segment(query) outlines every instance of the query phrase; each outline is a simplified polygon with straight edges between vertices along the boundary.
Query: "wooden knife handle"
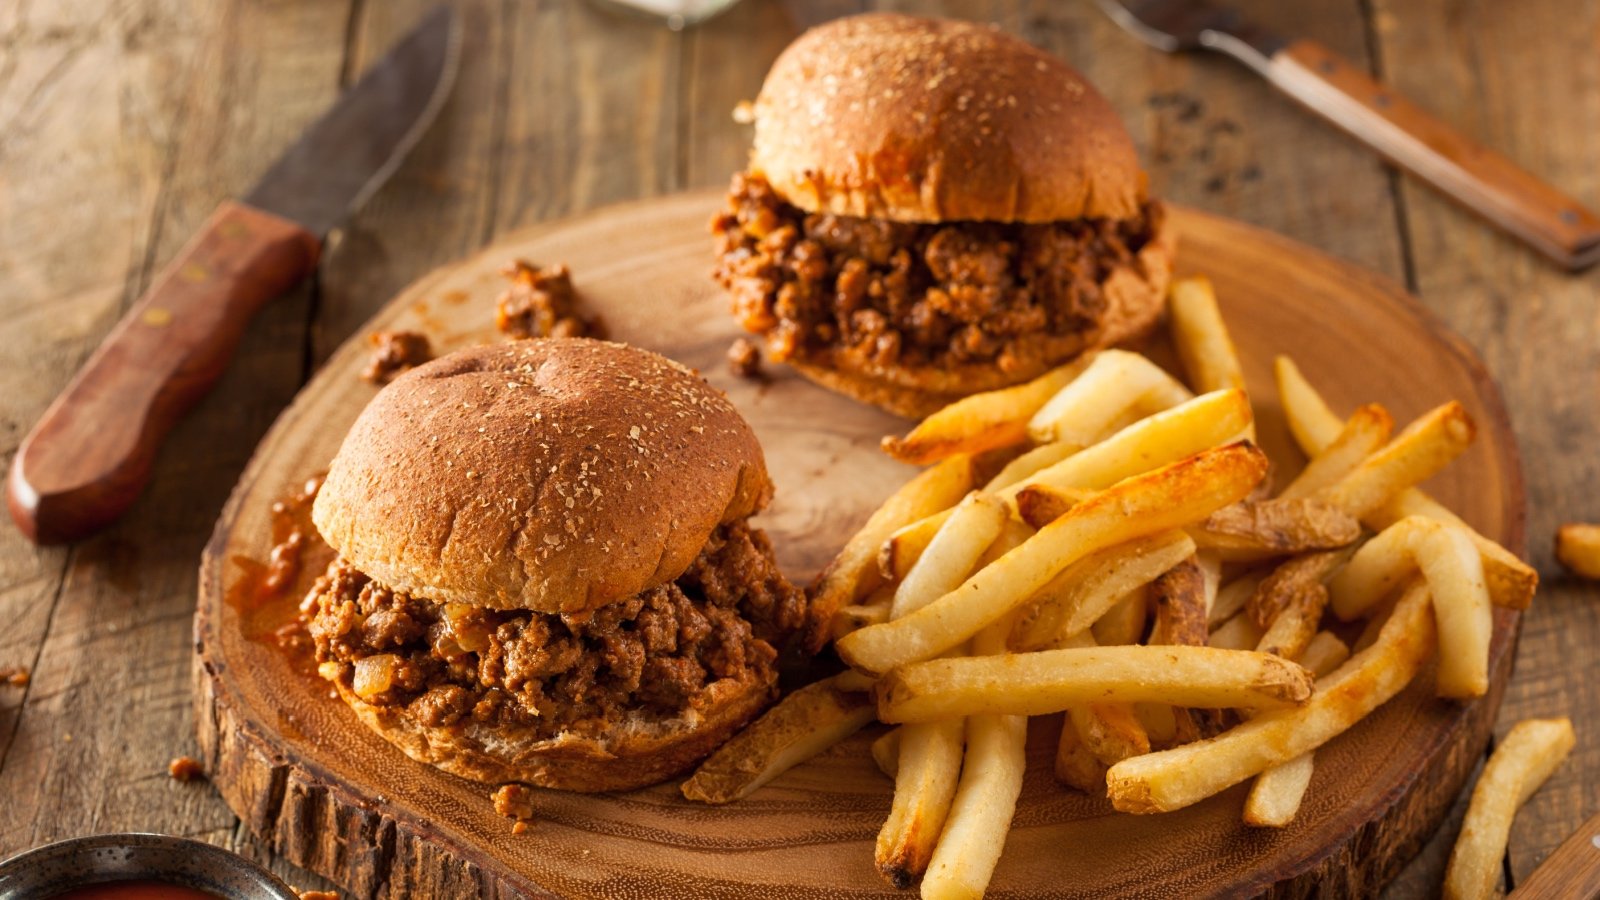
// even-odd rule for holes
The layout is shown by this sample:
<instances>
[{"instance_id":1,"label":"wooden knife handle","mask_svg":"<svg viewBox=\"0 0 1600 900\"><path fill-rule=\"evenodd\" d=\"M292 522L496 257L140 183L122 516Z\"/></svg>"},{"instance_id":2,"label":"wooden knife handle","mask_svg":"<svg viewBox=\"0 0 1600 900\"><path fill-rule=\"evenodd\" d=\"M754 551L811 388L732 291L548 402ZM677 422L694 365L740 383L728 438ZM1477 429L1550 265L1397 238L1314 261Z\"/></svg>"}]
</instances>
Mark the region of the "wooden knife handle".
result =
<instances>
[{"instance_id":1,"label":"wooden knife handle","mask_svg":"<svg viewBox=\"0 0 1600 900\"><path fill-rule=\"evenodd\" d=\"M1569 898L1589 898L1600 897L1600 815L1596 815L1586 822L1562 844L1524 881L1510 894L1508 900L1565 900Z\"/></svg>"},{"instance_id":2,"label":"wooden knife handle","mask_svg":"<svg viewBox=\"0 0 1600 900\"><path fill-rule=\"evenodd\" d=\"M243 203L225 202L122 319L23 442L11 465L7 488L8 507L19 528L36 543L59 543L84 537L109 523L131 505L146 484L159 444L178 418L200 399L225 370L251 317L268 301L292 287L313 271L319 252L318 238L295 223Z\"/></svg>"},{"instance_id":3,"label":"wooden knife handle","mask_svg":"<svg viewBox=\"0 0 1600 900\"><path fill-rule=\"evenodd\" d=\"M1265 66L1265 77L1295 99L1504 230L1520 238L1569 269L1581 269L1600 260L1600 217L1542 180L1468 138L1367 76L1361 69L1314 41L1296 40L1274 54Z\"/></svg>"}]
</instances>

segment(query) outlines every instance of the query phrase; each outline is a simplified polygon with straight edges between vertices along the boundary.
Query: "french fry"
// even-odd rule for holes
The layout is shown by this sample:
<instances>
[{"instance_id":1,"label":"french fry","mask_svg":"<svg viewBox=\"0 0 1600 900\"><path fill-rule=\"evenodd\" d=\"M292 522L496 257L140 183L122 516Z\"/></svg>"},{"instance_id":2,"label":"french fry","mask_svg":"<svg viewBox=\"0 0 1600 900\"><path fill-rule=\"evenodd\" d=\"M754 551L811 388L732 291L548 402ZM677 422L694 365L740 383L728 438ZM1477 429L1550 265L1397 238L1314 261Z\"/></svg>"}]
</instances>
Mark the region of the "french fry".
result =
<instances>
[{"instance_id":1,"label":"french fry","mask_svg":"<svg viewBox=\"0 0 1600 900\"><path fill-rule=\"evenodd\" d=\"M1007 505L994 496L975 490L959 503L929 544L926 550L896 588L889 619L899 618L929 603L957 587L970 575L977 560L999 535L1009 515Z\"/></svg>"},{"instance_id":2,"label":"french fry","mask_svg":"<svg viewBox=\"0 0 1600 900\"><path fill-rule=\"evenodd\" d=\"M879 586L882 581L877 559L880 547L898 528L955 505L972 487L974 468L971 457L958 454L922 472L893 494L846 544L839 554L819 576L809 592L811 624L807 647L813 652L819 650L829 637L834 614L841 607L855 603Z\"/></svg>"},{"instance_id":3,"label":"french fry","mask_svg":"<svg viewBox=\"0 0 1600 900\"><path fill-rule=\"evenodd\" d=\"M1136 813L1164 812L1184 808L1262 772L1313 750L1345 731L1404 688L1422 668L1434 645L1435 635L1427 588L1421 585L1403 595L1377 641L1317 684L1317 691L1305 706L1263 713L1210 740L1128 759L1110 768L1107 775L1109 794L1117 810Z\"/></svg>"},{"instance_id":4,"label":"french fry","mask_svg":"<svg viewBox=\"0 0 1600 900\"><path fill-rule=\"evenodd\" d=\"M1331 632L1321 631L1316 634L1296 661L1319 678L1331 673L1350 658L1351 650L1344 642Z\"/></svg>"},{"instance_id":5,"label":"french fry","mask_svg":"<svg viewBox=\"0 0 1600 900\"><path fill-rule=\"evenodd\" d=\"M1192 556L1194 544L1183 531L1173 530L1115 546L1089 555L1067 567L1032 598L1012 634L1011 646L1016 652L1056 647L1061 640L1084 632L1131 592L1154 580L1163 573Z\"/></svg>"},{"instance_id":6,"label":"french fry","mask_svg":"<svg viewBox=\"0 0 1600 900\"><path fill-rule=\"evenodd\" d=\"M1057 780L1066 785L1094 796L1102 796L1105 789L1105 774L1107 767L1102 763L1087 749L1069 718L1063 723L1054 764L1054 772Z\"/></svg>"},{"instance_id":7,"label":"french fry","mask_svg":"<svg viewBox=\"0 0 1600 900\"><path fill-rule=\"evenodd\" d=\"M1243 609L1268 573L1258 571L1243 574L1220 587L1209 611L1208 617L1211 625L1216 626L1229 619Z\"/></svg>"},{"instance_id":8,"label":"french fry","mask_svg":"<svg viewBox=\"0 0 1600 900\"><path fill-rule=\"evenodd\" d=\"M1390 440L1394 422L1392 417L1384 407L1378 404L1368 404L1358 408L1346 422L1335 439L1319 452L1314 454L1304 470L1280 493L1280 499L1289 500L1306 497L1341 480Z\"/></svg>"},{"instance_id":9,"label":"french fry","mask_svg":"<svg viewBox=\"0 0 1600 900\"><path fill-rule=\"evenodd\" d=\"M893 586L886 584L880 586L858 604L847 605L838 609L834 614L831 626L832 639L836 640L845 635L868 625L881 623L888 620L893 598Z\"/></svg>"},{"instance_id":10,"label":"french fry","mask_svg":"<svg viewBox=\"0 0 1600 900\"><path fill-rule=\"evenodd\" d=\"M1241 611L1225 622L1211 633L1207 646L1220 649L1247 650L1254 649L1259 643L1265 630L1256 625L1247 611Z\"/></svg>"},{"instance_id":11,"label":"french fry","mask_svg":"<svg viewBox=\"0 0 1600 900\"><path fill-rule=\"evenodd\" d=\"M951 592L904 617L856 631L836 644L840 657L853 667L871 673L883 673L898 665L932 658L955 646L1019 607L1068 565L1097 550L1191 523L1244 496L1265 473L1266 458L1251 445L1235 445L1208 451L1157 470L1121 482L1077 506Z\"/></svg>"},{"instance_id":12,"label":"french fry","mask_svg":"<svg viewBox=\"0 0 1600 900\"><path fill-rule=\"evenodd\" d=\"M1245 824L1258 827L1286 827L1297 813L1314 771L1314 753L1308 752L1289 761L1269 768L1258 776L1247 798L1243 815Z\"/></svg>"},{"instance_id":13,"label":"french fry","mask_svg":"<svg viewBox=\"0 0 1600 900\"><path fill-rule=\"evenodd\" d=\"M829 678L794 691L723 745L680 786L685 798L709 804L722 804L743 798L785 771L845 739L873 719L873 708L869 695L840 690Z\"/></svg>"},{"instance_id":14,"label":"french fry","mask_svg":"<svg viewBox=\"0 0 1600 900\"><path fill-rule=\"evenodd\" d=\"M1026 756L1027 719L1023 716L978 715L967 721L967 745L957 792L921 886L921 896L927 900L953 900L981 896L986 889L1002 852L1022 785Z\"/></svg>"},{"instance_id":15,"label":"french fry","mask_svg":"<svg viewBox=\"0 0 1600 900\"><path fill-rule=\"evenodd\" d=\"M1198 562L1191 556L1169 569L1151 582L1148 594L1154 609L1154 623L1149 640L1150 645L1207 646L1209 634L1205 595L1205 577Z\"/></svg>"},{"instance_id":16,"label":"french fry","mask_svg":"<svg viewBox=\"0 0 1600 900\"><path fill-rule=\"evenodd\" d=\"M1227 388L1244 389L1245 385L1241 364L1220 312L1210 281L1202 275L1174 280L1171 288L1169 306L1173 339L1189 381L1195 390L1205 392Z\"/></svg>"},{"instance_id":17,"label":"french fry","mask_svg":"<svg viewBox=\"0 0 1600 900\"><path fill-rule=\"evenodd\" d=\"M1177 728L1173 707L1167 704L1155 703L1134 703L1134 710L1146 732L1150 746L1154 748L1166 748L1174 745ZM1104 772L1100 773L1100 789L1104 790Z\"/></svg>"},{"instance_id":18,"label":"french fry","mask_svg":"<svg viewBox=\"0 0 1600 900\"><path fill-rule=\"evenodd\" d=\"M1098 645L1107 646L1139 644L1144 633L1148 610L1143 589L1137 588L1130 591L1114 604L1109 611L1091 626L1090 633Z\"/></svg>"},{"instance_id":19,"label":"french fry","mask_svg":"<svg viewBox=\"0 0 1600 900\"><path fill-rule=\"evenodd\" d=\"M1518 811L1565 759L1575 744L1575 735L1569 718L1523 720L1512 727L1487 761L1474 789L1462 827L1448 864L1442 894L1446 900L1485 900L1494 896L1513 819Z\"/></svg>"},{"instance_id":20,"label":"french fry","mask_svg":"<svg viewBox=\"0 0 1600 900\"><path fill-rule=\"evenodd\" d=\"M1311 676L1297 664L1264 654L1199 647L1129 646L1063 649L989 657L945 658L901 665L883 677L876 688L880 720L892 723L923 721L977 714L1042 715L1093 702L1164 702L1179 706L1264 709L1302 704L1311 693Z\"/></svg>"},{"instance_id":21,"label":"french fry","mask_svg":"<svg viewBox=\"0 0 1600 900\"><path fill-rule=\"evenodd\" d=\"M961 772L966 723L961 718L943 721L903 726L890 733L900 735L895 763L895 790L891 811L878 835L875 851L875 861L881 875L893 886L904 890L927 869L955 797Z\"/></svg>"},{"instance_id":22,"label":"french fry","mask_svg":"<svg viewBox=\"0 0 1600 900\"><path fill-rule=\"evenodd\" d=\"M1333 583L1339 598L1334 614L1347 620L1363 614L1414 572L1420 571L1433 593L1441 655L1435 683L1440 696L1461 699L1482 696L1488 689L1488 658L1493 626L1491 599L1483 575L1482 559L1469 535L1463 530L1421 517L1410 517L1385 530L1359 550Z\"/></svg>"},{"instance_id":23,"label":"french fry","mask_svg":"<svg viewBox=\"0 0 1600 900\"><path fill-rule=\"evenodd\" d=\"M999 535L989 546L979 558L973 569L981 569L986 567L1024 543L1035 534L1037 530L1007 515Z\"/></svg>"},{"instance_id":24,"label":"french fry","mask_svg":"<svg viewBox=\"0 0 1600 900\"><path fill-rule=\"evenodd\" d=\"M1052 443L1036 447L1022 454L1009 462L985 484L983 489L988 492L999 492L1025 481L1030 477L1078 452L1083 449L1075 445L1064 443Z\"/></svg>"},{"instance_id":25,"label":"french fry","mask_svg":"<svg viewBox=\"0 0 1600 900\"><path fill-rule=\"evenodd\" d=\"M1071 751L1071 746L1075 743L1080 745L1104 767L1128 757L1150 752L1150 741L1142 723L1135 715L1132 705L1119 703L1095 703L1080 707L1069 708L1062 727L1063 736L1058 744L1058 757ZM1094 639L1085 633L1065 641L1064 646L1071 648L1095 647ZM1072 731L1075 737L1069 738L1064 734Z\"/></svg>"},{"instance_id":26,"label":"french fry","mask_svg":"<svg viewBox=\"0 0 1600 900\"><path fill-rule=\"evenodd\" d=\"M1093 492L1068 490L1040 485L1028 485L1018 493L1015 500L1018 516L1031 527L1038 529L1058 519Z\"/></svg>"},{"instance_id":27,"label":"french fry","mask_svg":"<svg viewBox=\"0 0 1600 900\"><path fill-rule=\"evenodd\" d=\"M1312 585L1321 586L1348 557L1347 553L1335 549L1297 556L1283 563L1264 579L1246 605L1246 611L1256 625L1264 630L1269 628L1280 612L1310 590Z\"/></svg>"},{"instance_id":28,"label":"french fry","mask_svg":"<svg viewBox=\"0 0 1600 900\"><path fill-rule=\"evenodd\" d=\"M893 781L897 777L898 761L902 734L905 728L902 726L893 728L878 737L870 746L870 754L881 773Z\"/></svg>"},{"instance_id":29,"label":"french fry","mask_svg":"<svg viewBox=\"0 0 1600 900\"><path fill-rule=\"evenodd\" d=\"M1313 498L1304 497L1296 499L1247 500L1218 511L1191 530L1198 547L1220 554L1230 559L1250 559L1340 547L1355 541L1361 534L1360 522L1339 508Z\"/></svg>"},{"instance_id":30,"label":"french fry","mask_svg":"<svg viewBox=\"0 0 1600 900\"><path fill-rule=\"evenodd\" d=\"M886 453L904 462L923 465L961 453L974 455L989 450L1021 443L1027 439L1027 423L1046 402L1074 380L1092 361L1092 355L1050 371L1027 383L1009 388L971 395L947 406L924 419L905 438L885 437L880 444Z\"/></svg>"},{"instance_id":31,"label":"french fry","mask_svg":"<svg viewBox=\"0 0 1600 900\"><path fill-rule=\"evenodd\" d=\"M1577 523L1567 523L1558 529L1555 545L1555 556L1570 571L1586 579L1600 579L1600 525Z\"/></svg>"},{"instance_id":32,"label":"french fry","mask_svg":"<svg viewBox=\"0 0 1600 900\"><path fill-rule=\"evenodd\" d=\"M1366 517L1386 504L1403 491L1429 478L1466 450L1475 435L1475 426L1462 404L1452 401L1425 414L1402 431L1382 448L1368 457L1340 481L1315 493L1312 497L1323 500L1358 518Z\"/></svg>"},{"instance_id":33,"label":"french fry","mask_svg":"<svg viewBox=\"0 0 1600 900\"><path fill-rule=\"evenodd\" d=\"M1318 580L1306 585L1280 610L1264 633L1256 648L1259 652L1268 653L1290 659L1299 659L1316 634L1329 597L1327 588Z\"/></svg>"},{"instance_id":34,"label":"french fry","mask_svg":"<svg viewBox=\"0 0 1600 900\"><path fill-rule=\"evenodd\" d=\"M1401 492L1384 506L1362 519L1373 531L1381 531L1408 516L1417 515L1466 529L1483 559L1486 581L1496 606L1526 610L1539 584L1537 572L1507 549L1473 530L1455 514L1415 487ZM1337 438L1340 428L1339 419L1289 358L1279 356L1275 365L1281 400L1292 432L1297 442L1309 456L1316 456Z\"/></svg>"},{"instance_id":35,"label":"french fry","mask_svg":"<svg viewBox=\"0 0 1600 900\"><path fill-rule=\"evenodd\" d=\"M1101 438L1105 430L1131 409L1149 392L1182 390L1175 380L1143 355L1121 350L1107 350L1099 353L1080 375L1064 387L1039 409L1028 424L1028 435L1037 444L1062 443L1087 447Z\"/></svg>"}]
</instances>

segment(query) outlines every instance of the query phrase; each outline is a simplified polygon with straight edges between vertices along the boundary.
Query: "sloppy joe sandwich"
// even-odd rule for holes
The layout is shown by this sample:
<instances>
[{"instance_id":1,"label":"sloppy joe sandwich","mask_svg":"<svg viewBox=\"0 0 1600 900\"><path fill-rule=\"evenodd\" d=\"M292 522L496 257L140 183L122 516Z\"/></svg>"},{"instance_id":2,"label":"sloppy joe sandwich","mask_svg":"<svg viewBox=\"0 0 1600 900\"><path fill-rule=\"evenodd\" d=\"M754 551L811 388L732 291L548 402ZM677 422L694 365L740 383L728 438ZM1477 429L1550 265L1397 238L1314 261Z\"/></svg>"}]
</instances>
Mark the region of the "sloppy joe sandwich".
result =
<instances>
[{"instance_id":1,"label":"sloppy joe sandwich","mask_svg":"<svg viewBox=\"0 0 1600 900\"><path fill-rule=\"evenodd\" d=\"M1105 99L1066 63L988 25L870 13L837 20L804 33L776 60L753 107L755 134L749 167L734 177L726 209L713 223L720 251L715 277L731 294L735 315L744 328L763 337L770 357L829 387L904 415L923 416L959 397L1026 381L1087 350L1124 342L1146 333L1158 319L1171 268L1173 238L1160 203L1151 198L1130 137Z\"/></svg>"},{"instance_id":2,"label":"sloppy joe sandwich","mask_svg":"<svg viewBox=\"0 0 1600 900\"><path fill-rule=\"evenodd\" d=\"M748 521L774 493L756 436L726 398L690 370L648 351L586 338L533 339L457 352L402 374L375 397L349 432L314 503L312 521L338 555L302 605L322 673L366 724L414 758L465 777L494 782L515 781L583 791L623 790L659 781L688 769L769 704L775 695L777 647L805 620L805 600L777 569L767 536Z\"/></svg>"}]
</instances>

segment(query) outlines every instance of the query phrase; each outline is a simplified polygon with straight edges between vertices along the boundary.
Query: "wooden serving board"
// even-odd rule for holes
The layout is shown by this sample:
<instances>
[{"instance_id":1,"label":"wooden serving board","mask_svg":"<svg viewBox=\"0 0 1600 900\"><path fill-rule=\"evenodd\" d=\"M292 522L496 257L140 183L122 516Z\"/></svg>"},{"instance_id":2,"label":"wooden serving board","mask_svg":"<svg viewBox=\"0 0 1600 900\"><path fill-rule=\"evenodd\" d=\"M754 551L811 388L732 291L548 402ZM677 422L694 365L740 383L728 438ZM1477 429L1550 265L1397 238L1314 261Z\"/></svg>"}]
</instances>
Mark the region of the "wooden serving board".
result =
<instances>
[{"instance_id":1,"label":"wooden serving board","mask_svg":"<svg viewBox=\"0 0 1600 900\"><path fill-rule=\"evenodd\" d=\"M343 347L278 420L241 478L203 558L197 624L196 703L207 768L233 809L279 853L346 886L355 896L783 897L787 899L895 896L872 868L872 843L889 806L891 788L865 752L877 726L780 778L745 801L714 809L682 800L674 783L623 795L537 794L537 825L518 836L491 810L488 787L448 776L410 760L371 733L317 679L261 635L274 614L233 601L271 545L271 504L326 465L374 388L356 379L366 352L365 332ZM1316 886L1328 896L1372 892L1392 878L1438 824L1484 747L1511 667L1517 619L1502 611L1493 648L1494 686L1488 697L1466 707L1434 699L1427 678L1318 753L1315 779L1296 823L1280 832L1242 826L1243 786L1184 811L1144 818L1114 813L1106 801L1060 788L1050 775L1055 721L1036 720L1024 793L990 895L997 898L1303 895ZM779 492L763 521L791 578L807 581L872 509L913 471L882 456L878 439L908 424L820 389L779 367L765 385L730 376L722 355L737 330L709 276L711 243L705 226L720 197L702 193L606 209L578 219L531 229L413 284L369 326L423 330L444 350L490 340L501 265L515 257L570 264L586 304L604 316L614 336L694 365L730 395L760 435ZM1478 359L1393 284L1281 238L1222 218L1179 209L1180 269L1210 275L1246 364L1265 446L1287 475L1300 465L1284 426L1269 372L1274 353L1290 353L1340 410L1381 399L1402 422L1445 399L1461 399L1481 425L1478 445L1428 487L1476 527L1521 551L1524 497L1515 446L1497 390Z\"/></svg>"}]
</instances>

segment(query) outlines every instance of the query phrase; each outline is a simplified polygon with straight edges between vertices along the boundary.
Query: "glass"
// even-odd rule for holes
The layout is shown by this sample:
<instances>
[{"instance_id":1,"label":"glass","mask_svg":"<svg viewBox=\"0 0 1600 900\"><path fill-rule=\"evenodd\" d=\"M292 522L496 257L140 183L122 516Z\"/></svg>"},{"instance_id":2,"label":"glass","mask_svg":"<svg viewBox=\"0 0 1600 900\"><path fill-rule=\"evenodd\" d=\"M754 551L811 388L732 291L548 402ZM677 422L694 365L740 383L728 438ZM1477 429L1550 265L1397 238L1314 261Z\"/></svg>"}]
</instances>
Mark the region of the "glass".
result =
<instances>
[{"instance_id":1,"label":"glass","mask_svg":"<svg viewBox=\"0 0 1600 900\"><path fill-rule=\"evenodd\" d=\"M664 20L668 27L675 31L704 21L724 11L734 5L739 0L590 0L597 5L642 14Z\"/></svg>"}]
</instances>

